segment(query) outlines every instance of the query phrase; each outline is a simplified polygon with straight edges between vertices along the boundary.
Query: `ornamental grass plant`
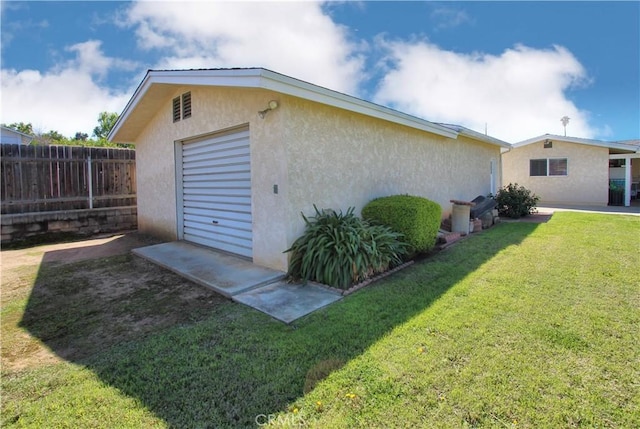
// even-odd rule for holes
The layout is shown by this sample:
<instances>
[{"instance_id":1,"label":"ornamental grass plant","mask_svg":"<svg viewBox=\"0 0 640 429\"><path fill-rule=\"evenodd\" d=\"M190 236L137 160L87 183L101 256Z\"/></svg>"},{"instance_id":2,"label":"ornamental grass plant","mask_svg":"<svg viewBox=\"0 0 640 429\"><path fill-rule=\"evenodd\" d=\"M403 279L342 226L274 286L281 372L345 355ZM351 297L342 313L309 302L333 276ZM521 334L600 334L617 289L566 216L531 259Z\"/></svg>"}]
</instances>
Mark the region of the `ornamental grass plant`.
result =
<instances>
[{"instance_id":1,"label":"ornamental grass plant","mask_svg":"<svg viewBox=\"0 0 640 429\"><path fill-rule=\"evenodd\" d=\"M329 210L320 211L314 204L315 216L308 218L302 214L306 227L304 234L295 241L291 247L284 252L291 252L289 275L294 278L314 281L342 289L347 289L354 284L401 264L407 251L407 245L402 239L402 235L383 225L373 225L355 215L353 207L349 208L346 213Z\"/></svg>"}]
</instances>

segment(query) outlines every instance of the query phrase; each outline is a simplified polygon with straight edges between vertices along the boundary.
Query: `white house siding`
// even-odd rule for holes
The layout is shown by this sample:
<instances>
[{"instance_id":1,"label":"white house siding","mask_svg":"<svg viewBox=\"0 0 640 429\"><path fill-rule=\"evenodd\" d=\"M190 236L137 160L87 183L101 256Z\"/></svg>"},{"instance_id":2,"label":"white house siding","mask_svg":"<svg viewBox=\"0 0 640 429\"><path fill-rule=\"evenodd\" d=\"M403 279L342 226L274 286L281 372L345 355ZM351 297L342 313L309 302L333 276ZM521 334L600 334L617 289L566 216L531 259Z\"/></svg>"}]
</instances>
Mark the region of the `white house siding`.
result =
<instances>
[{"instance_id":1,"label":"white house siding","mask_svg":"<svg viewBox=\"0 0 640 429\"><path fill-rule=\"evenodd\" d=\"M553 139L553 148L544 149L542 141L511 149L503 154L503 184L517 183L531 190L541 198L540 204L608 205L609 152L608 148L558 141ZM568 176L561 176L531 177L529 169L529 159L567 158Z\"/></svg>"},{"instance_id":2,"label":"white house siding","mask_svg":"<svg viewBox=\"0 0 640 429\"><path fill-rule=\"evenodd\" d=\"M286 116L285 138L289 169L289 201L288 242L292 242L305 228L299 212L312 215L314 203L320 208L343 210L355 205L358 214L367 202L376 197L405 193L422 196L441 204L445 216L451 211L451 199L469 200L490 193L490 167L492 158L499 173L500 147L461 137L455 140L304 100L288 97L281 103Z\"/></svg>"}]
</instances>

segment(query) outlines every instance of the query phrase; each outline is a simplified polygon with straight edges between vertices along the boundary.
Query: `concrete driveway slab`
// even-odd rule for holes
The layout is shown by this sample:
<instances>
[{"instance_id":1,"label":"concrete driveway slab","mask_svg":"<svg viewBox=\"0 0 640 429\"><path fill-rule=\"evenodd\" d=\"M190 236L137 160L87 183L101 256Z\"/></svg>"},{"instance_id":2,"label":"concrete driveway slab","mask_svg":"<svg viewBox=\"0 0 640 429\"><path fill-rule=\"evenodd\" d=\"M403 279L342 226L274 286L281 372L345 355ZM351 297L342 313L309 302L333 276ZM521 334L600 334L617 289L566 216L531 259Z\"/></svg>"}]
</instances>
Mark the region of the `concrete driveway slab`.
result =
<instances>
[{"instance_id":1,"label":"concrete driveway slab","mask_svg":"<svg viewBox=\"0 0 640 429\"><path fill-rule=\"evenodd\" d=\"M304 316L341 299L343 295L308 281L307 285L299 284L293 284L283 280L233 296L233 300L252 307L286 323L290 323L299 318Z\"/></svg>"},{"instance_id":2,"label":"concrete driveway slab","mask_svg":"<svg viewBox=\"0 0 640 429\"><path fill-rule=\"evenodd\" d=\"M288 323L341 299L343 295L309 281L306 285L289 283L283 279L286 273L255 265L246 259L181 241L149 246L132 250L134 254L151 261L199 284L212 288L217 292L238 302L247 305L267 314L280 321Z\"/></svg>"},{"instance_id":3,"label":"concrete driveway slab","mask_svg":"<svg viewBox=\"0 0 640 429\"><path fill-rule=\"evenodd\" d=\"M285 273L256 265L245 259L182 241L177 241L140 248L132 250L134 254L151 261L199 284L212 288L226 297L231 297L244 291L277 281L285 277Z\"/></svg>"}]
</instances>

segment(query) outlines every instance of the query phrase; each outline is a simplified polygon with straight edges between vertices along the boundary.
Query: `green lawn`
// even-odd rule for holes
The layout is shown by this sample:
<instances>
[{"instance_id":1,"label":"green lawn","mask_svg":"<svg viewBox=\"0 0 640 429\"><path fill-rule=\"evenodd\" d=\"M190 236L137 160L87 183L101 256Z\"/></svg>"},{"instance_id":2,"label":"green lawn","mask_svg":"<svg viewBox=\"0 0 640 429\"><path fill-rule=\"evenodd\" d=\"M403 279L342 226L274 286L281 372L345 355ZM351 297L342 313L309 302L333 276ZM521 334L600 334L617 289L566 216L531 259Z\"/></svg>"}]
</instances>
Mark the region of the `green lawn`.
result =
<instances>
[{"instance_id":1,"label":"green lawn","mask_svg":"<svg viewBox=\"0 0 640 429\"><path fill-rule=\"evenodd\" d=\"M92 274L105 268L94 261L43 270L34 278L24 274L40 291L37 301L58 302L58 306L34 304L33 292L2 300L3 344L24 344L15 338L30 335L59 355L79 344L85 350L64 360L23 369L2 369L2 427L218 427L254 427L271 421L275 426L331 428L374 427L519 427L530 428L585 427L640 428L640 217L556 212L548 224L505 223L466 240L288 326L255 311L229 301L215 300L190 317L188 308L181 308L177 324L118 338L123 340L94 345L87 341L92 332L106 332L100 315L110 308L78 306L69 308L56 292L75 284L74 297L90 287ZM328 359L345 363L307 394L302 393L307 372ZM147 293L134 305L126 305L131 317L150 317L149 308L169 313L166 298ZM141 268L132 256L107 261L114 275ZM48 316L67 329L45 337ZM144 273L137 276L145 292L154 291ZM103 307L121 305L107 300Z\"/></svg>"}]
</instances>

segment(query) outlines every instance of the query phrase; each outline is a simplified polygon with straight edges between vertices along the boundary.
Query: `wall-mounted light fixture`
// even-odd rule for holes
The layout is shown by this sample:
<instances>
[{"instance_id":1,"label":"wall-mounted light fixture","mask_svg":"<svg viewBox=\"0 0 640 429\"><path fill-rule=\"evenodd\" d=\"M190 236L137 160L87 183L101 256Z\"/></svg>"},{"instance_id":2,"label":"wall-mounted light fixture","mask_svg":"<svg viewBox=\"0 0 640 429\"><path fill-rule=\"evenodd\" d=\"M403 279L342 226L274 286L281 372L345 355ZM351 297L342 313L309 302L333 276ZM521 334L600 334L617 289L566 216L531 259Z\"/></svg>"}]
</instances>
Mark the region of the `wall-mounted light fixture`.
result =
<instances>
[{"instance_id":1,"label":"wall-mounted light fixture","mask_svg":"<svg viewBox=\"0 0 640 429\"><path fill-rule=\"evenodd\" d=\"M276 109L279 105L279 103L275 100L271 100L270 102L269 100L268 106L267 108L263 110L258 112L258 115L261 117L259 118L264 118L269 111Z\"/></svg>"}]
</instances>

